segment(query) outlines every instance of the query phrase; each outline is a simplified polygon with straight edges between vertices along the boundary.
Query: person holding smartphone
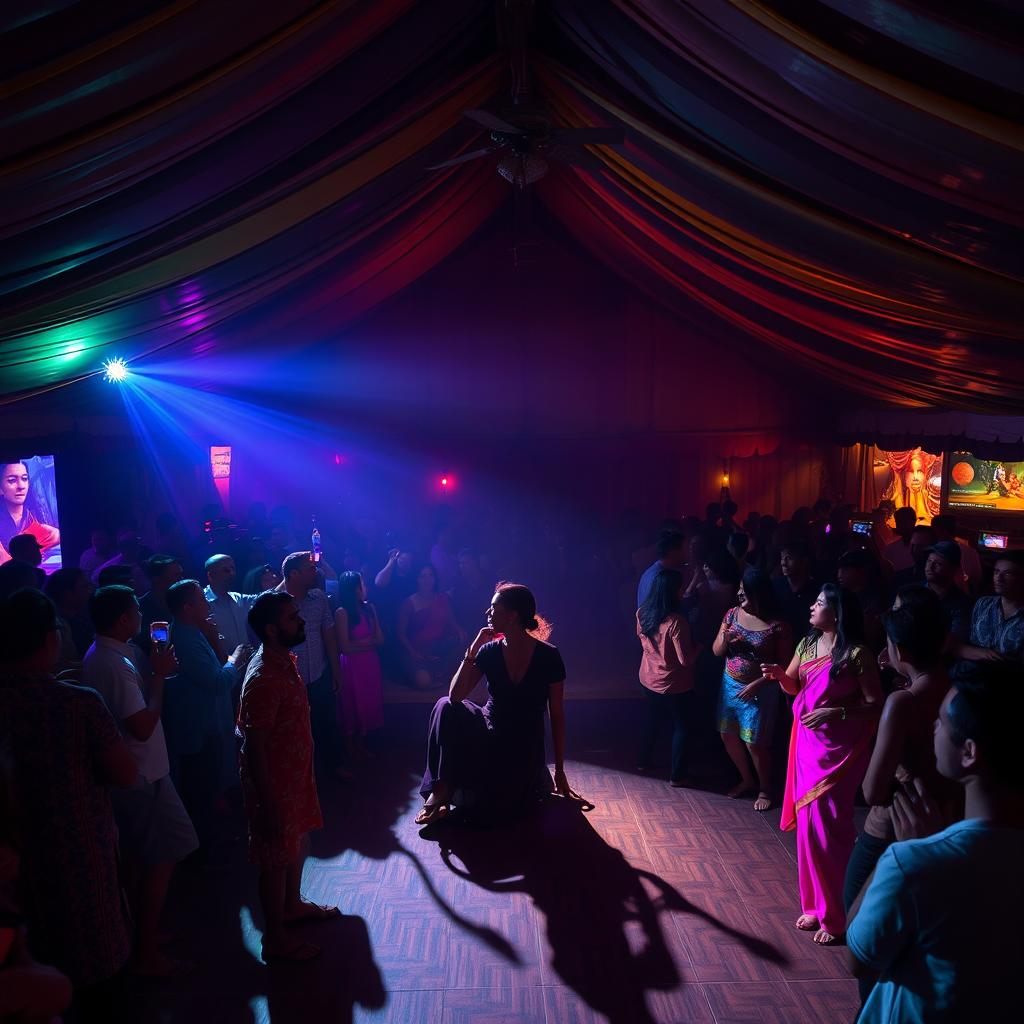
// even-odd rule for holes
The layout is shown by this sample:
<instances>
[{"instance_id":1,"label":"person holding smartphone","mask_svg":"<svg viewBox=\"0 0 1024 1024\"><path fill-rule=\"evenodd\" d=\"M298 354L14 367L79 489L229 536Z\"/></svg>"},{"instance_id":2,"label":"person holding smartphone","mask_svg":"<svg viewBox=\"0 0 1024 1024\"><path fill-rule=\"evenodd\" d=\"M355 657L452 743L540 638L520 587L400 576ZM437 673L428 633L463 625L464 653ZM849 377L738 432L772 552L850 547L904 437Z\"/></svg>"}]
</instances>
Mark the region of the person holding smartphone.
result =
<instances>
[{"instance_id":1,"label":"person holding smartphone","mask_svg":"<svg viewBox=\"0 0 1024 1024\"><path fill-rule=\"evenodd\" d=\"M179 664L168 642L168 622L153 622L148 669L141 651L131 640L139 633L142 614L133 590L126 586L108 586L95 591L88 603L97 637L83 659L83 681L101 693L139 769L135 783L127 789L110 791L118 828L125 886L131 902L136 925L135 946L131 968L137 974L156 977L180 976L188 966L165 955L159 945L159 925L171 876L176 865L199 846L196 832L170 776L170 767L162 722L165 680L176 673Z\"/></svg>"}]
</instances>

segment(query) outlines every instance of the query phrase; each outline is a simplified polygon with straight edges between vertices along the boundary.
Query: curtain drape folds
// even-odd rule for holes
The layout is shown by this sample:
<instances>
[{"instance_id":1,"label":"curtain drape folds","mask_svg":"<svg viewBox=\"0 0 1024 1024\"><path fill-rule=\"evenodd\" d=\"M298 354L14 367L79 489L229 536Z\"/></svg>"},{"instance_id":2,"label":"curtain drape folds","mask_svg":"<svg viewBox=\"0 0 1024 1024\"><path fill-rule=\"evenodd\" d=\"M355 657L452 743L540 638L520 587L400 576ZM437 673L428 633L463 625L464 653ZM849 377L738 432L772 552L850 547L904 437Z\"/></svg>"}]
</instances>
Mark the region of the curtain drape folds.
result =
<instances>
[{"instance_id":1,"label":"curtain drape folds","mask_svg":"<svg viewBox=\"0 0 1024 1024\"><path fill-rule=\"evenodd\" d=\"M535 187L546 208L577 242L679 317L681 347L691 326L841 404L1012 416L1024 406L1024 200L1024 61L1019 44L1024 16L1007 4L933 14L914 0L867 5L839 0L548 0L538 4L528 63L533 100L559 125L622 124L625 144L590 149L600 168L555 163ZM235 0L178 0L168 4L50 5L31 17L0 16L0 402L15 401L93 374L104 356L180 355L257 345L294 345L339 336L347 323L432 268L474 233L512 195L490 157L432 175L425 167L488 143L462 111L479 106L514 116L492 0L284 0L267 6Z\"/></svg>"}]
</instances>

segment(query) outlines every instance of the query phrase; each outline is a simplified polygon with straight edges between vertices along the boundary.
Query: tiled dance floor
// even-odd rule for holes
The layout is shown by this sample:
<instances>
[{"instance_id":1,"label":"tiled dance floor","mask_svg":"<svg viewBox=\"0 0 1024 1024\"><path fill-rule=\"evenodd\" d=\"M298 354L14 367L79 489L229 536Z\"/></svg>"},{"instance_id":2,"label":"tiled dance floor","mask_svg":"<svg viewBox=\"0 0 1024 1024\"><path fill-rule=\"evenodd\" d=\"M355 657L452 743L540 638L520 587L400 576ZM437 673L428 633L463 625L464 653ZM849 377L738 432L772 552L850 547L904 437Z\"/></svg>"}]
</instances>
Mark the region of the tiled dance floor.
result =
<instances>
[{"instance_id":1,"label":"tiled dance floor","mask_svg":"<svg viewBox=\"0 0 1024 1024\"><path fill-rule=\"evenodd\" d=\"M588 815L554 800L535 821L488 831L448 829L425 841L411 820L420 802L415 790L427 709L417 705L389 706L388 737L353 785L322 790L326 829L315 836L304 879L307 895L341 905L344 919L305 927L305 938L324 945L324 957L308 965L265 967L259 960L259 918L253 876L238 845L229 871L176 879L169 918L176 953L199 963L195 973L172 982L126 985L121 998L128 1019L155 1024L222 1022L394 1022L398 1024L580 1024L600 1020L618 1024L759 1022L763 1024L842 1024L856 1017L856 985L846 976L844 948L821 949L796 929L796 870L791 838L777 832L778 811L759 816L749 805L709 792L670 789L661 779L636 775L627 768L640 702L588 701L570 703L570 782L597 805Z\"/></svg>"}]
</instances>

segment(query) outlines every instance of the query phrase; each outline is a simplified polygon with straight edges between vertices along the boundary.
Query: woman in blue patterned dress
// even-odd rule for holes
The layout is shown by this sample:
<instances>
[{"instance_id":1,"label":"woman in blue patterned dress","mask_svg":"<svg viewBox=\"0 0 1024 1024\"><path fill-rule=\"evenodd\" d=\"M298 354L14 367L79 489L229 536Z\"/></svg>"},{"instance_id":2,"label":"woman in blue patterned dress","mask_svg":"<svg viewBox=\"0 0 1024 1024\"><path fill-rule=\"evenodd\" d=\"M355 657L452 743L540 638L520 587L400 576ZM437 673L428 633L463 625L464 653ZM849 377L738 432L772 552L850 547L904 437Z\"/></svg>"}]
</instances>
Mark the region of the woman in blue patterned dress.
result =
<instances>
[{"instance_id":1,"label":"woman in blue patterned dress","mask_svg":"<svg viewBox=\"0 0 1024 1024\"><path fill-rule=\"evenodd\" d=\"M739 604L726 613L713 645L714 655L727 658L723 674L718 707L719 731L729 756L740 773L740 782L727 793L734 798L758 789L754 810L765 811L771 807L771 743L781 698L780 691L760 671L760 663L785 663L792 654L791 632L777 608L775 593L768 574L750 566L744 571L738 594Z\"/></svg>"}]
</instances>

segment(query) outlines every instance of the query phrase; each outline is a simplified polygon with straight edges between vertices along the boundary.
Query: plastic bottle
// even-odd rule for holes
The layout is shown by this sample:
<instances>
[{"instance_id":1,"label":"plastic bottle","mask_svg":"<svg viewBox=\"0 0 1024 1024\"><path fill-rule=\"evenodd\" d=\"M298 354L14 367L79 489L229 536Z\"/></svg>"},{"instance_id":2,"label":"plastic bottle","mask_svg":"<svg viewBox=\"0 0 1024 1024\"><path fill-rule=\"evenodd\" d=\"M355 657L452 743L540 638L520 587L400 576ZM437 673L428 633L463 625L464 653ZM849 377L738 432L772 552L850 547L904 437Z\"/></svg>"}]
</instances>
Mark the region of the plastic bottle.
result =
<instances>
[{"instance_id":1,"label":"plastic bottle","mask_svg":"<svg viewBox=\"0 0 1024 1024\"><path fill-rule=\"evenodd\" d=\"M322 547L321 535L316 523L315 514L312 518L312 525L311 548L314 563L318 563L321 561Z\"/></svg>"}]
</instances>

